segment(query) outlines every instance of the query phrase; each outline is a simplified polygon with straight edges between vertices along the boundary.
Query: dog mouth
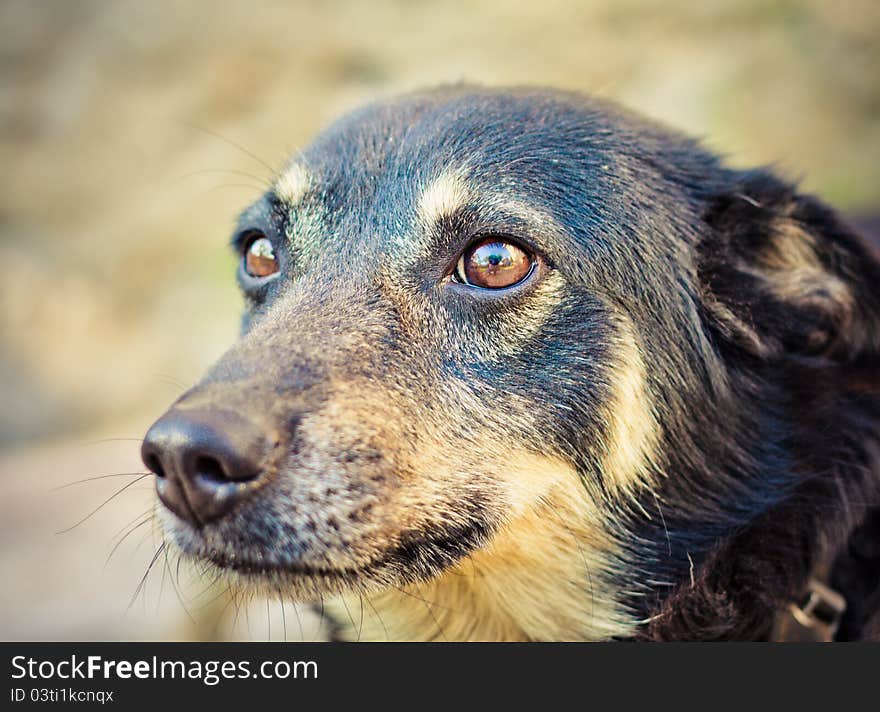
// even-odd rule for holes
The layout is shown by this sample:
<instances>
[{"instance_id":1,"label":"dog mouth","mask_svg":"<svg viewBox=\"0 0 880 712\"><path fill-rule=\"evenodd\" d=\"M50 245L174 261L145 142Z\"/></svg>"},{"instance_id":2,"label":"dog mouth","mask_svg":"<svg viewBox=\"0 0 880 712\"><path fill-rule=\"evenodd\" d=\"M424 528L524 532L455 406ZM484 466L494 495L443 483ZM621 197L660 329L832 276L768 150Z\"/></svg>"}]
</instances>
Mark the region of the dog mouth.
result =
<instances>
[{"instance_id":1,"label":"dog mouth","mask_svg":"<svg viewBox=\"0 0 880 712\"><path fill-rule=\"evenodd\" d=\"M190 555L205 561L218 568L235 574L242 578L259 581L264 580L291 579L318 581L352 582L367 579L373 576L381 566L370 562L360 566L335 567L311 565L297 562L269 563L259 558L245 558L232 553L210 552L198 552Z\"/></svg>"},{"instance_id":2,"label":"dog mouth","mask_svg":"<svg viewBox=\"0 0 880 712\"><path fill-rule=\"evenodd\" d=\"M245 580L270 580L293 579L304 581L312 579L317 581L330 580L352 580L362 577L368 577L381 566L381 560L366 560L362 563L323 562L317 557L308 557L318 561L307 561L295 546L264 547L243 544L247 537L230 531L228 527L212 526L196 529L183 525L173 513L170 517L164 517L163 525L166 535L185 558L198 564L207 564L222 572L227 572Z\"/></svg>"},{"instance_id":3,"label":"dog mouth","mask_svg":"<svg viewBox=\"0 0 880 712\"><path fill-rule=\"evenodd\" d=\"M316 599L326 594L338 594L347 591L375 587L383 582L392 581L394 577L383 572L382 561L368 561L362 564L337 565L308 563L293 558L285 559L256 552L240 553L230 549L221 550L203 545L194 545L192 541L185 543L175 540L184 558L194 564L201 574L226 580L243 589L259 590L284 588L286 594L303 601Z\"/></svg>"},{"instance_id":4,"label":"dog mouth","mask_svg":"<svg viewBox=\"0 0 880 712\"><path fill-rule=\"evenodd\" d=\"M275 587L284 585L304 598L327 593L341 593L347 590L377 589L410 584L431 579L488 543L492 529L480 521L469 524L450 528L425 529L401 535L393 546L355 560L349 551L345 560L332 561L335 551L310 552L309 561L292 544L270 548L235 545L218 532L207 533L171 525L169 533L172 540L186 558L198 563L206 564L246 585Z\"/></svg>"}]
</instances>

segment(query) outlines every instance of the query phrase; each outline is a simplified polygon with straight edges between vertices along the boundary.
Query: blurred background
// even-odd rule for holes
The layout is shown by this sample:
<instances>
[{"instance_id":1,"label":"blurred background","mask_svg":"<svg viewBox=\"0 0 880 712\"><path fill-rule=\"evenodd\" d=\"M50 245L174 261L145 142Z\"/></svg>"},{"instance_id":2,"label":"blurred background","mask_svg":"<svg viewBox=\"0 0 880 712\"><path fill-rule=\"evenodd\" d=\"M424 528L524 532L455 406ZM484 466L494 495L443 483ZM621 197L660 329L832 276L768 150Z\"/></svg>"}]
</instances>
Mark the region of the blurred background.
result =
<instances>
[{"instance_id":1,"label":"blurred background","mask_svg":"<svg viewBox=\"0 0 880 712\"><path fill-rule=\"evenodd\" d=\"M147 425L236 338L240 302L233 280L235 262L226 244L234 218L259 193L288 154L343 111L390 93L448 81L551 85L602 94L698 136L737 165L770 163L852 217L880 212L880 4L875 0L772 2L749 0L467 1L342 0L189 2L0 0L0 162L6 174L0 194L0 576L0 639L148 639L321 637L316 623L305 617L301 634L294 614L257 602L239 608L192 573L179 573L160 559L140 590L139 585L158 543L149 526L152 482L104 476L141 471L138 442ZM116 489L134 483L87 519Z\"/></svg>"}]
</instances>

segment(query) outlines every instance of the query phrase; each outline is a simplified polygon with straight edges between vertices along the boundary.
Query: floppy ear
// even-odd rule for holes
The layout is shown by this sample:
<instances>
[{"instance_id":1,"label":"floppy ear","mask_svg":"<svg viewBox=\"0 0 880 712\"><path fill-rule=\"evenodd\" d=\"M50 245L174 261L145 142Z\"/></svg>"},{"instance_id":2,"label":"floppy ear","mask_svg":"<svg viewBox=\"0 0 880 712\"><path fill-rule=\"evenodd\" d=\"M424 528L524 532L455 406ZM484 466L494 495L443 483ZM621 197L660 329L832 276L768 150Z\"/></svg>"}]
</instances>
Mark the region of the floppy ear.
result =
<instances>
[{"instance_id":1,"label":"floppy ear","mask_svg":"<svg viewBox=\"0 0 880 712\"><path fill-rule=\"evenodd\" d=\"M864 240L827 208L812 197L797 194L794 189L763 171L740 174L740 179L729 191L711 197L704 217L709 229L698 247L698 268L703 305L713 332L725 342L767 360L790 356L816 356L842 362L872 360L880 356L880 260Z\"/></svg>"}]
</instances>

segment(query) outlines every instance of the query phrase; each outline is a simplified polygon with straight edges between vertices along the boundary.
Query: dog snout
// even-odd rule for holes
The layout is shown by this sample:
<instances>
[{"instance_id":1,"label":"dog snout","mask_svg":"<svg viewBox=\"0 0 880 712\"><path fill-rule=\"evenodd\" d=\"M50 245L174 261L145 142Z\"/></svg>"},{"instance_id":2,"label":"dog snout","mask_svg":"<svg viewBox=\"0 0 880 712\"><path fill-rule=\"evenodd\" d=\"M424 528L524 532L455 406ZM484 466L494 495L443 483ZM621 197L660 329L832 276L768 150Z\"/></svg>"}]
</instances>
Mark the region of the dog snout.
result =
<instances>
[{"instance_id":1,"label":"dog snout","mask_svg":"<svg viewBox=\"0 0 880 712\"><path fill-rule=\"evenodd\" d=\"M141 453L146 467L156 475L156 486L159 499L176 515L194 526L199 527L225 515L248 496L265 475L264 463L273 443L257 425L240 413L221 409L176 409L172 408L149 429L143 442Z\"/></svg>"}]
</instances>

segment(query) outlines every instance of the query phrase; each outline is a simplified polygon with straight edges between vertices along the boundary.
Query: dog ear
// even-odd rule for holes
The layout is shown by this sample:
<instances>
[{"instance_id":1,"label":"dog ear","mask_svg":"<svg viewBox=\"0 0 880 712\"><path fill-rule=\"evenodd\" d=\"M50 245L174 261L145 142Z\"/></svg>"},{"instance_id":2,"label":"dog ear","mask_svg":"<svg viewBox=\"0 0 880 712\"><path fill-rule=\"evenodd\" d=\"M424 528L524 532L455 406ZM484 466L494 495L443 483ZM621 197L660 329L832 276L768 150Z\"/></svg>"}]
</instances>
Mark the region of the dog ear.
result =
<instances>
[{"instance_id":1,"label":"dog ear","mask_svg":"<svg viewBox=\"0 0 880 712\"><path fill-rule=\"evenodd\" d=\"M698 269L702 301L713 332L727 343L765 359L799 356L821 357L843 362L877 358L880 353L880 260L868 244L829 209L812 197L797 194L793 189L766 172L743 173L731 190L712 196L704 218L710 230L698 246Z\"/></svg>"}]
</instances>

